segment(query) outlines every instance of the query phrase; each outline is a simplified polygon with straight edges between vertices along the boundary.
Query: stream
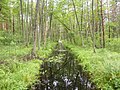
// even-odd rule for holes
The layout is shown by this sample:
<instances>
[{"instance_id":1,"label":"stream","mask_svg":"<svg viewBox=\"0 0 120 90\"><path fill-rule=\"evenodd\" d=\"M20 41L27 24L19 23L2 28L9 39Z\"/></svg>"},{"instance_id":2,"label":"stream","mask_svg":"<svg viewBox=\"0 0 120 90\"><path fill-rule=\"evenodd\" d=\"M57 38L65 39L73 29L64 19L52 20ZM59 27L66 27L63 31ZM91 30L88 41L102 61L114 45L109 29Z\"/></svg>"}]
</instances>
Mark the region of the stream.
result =
<instances>
[{"instance_id":1,"label":"stream","mask_svg":"<svg viewBox=\"0 0 120 90\"><path fill-rule=\"evenodd\" d=\"M38 82L33 86L29 90L59 90L97 90L95 85L89 81L89 74L88 76L86 72L83 72L82 68L79 64L75 59L71 53L68 52L70 51L62 50L54 50L50 57L49 56L48 60L44 60L44 63L41 65L40 76L39 82Z\"/></svg>"}]
</instances>

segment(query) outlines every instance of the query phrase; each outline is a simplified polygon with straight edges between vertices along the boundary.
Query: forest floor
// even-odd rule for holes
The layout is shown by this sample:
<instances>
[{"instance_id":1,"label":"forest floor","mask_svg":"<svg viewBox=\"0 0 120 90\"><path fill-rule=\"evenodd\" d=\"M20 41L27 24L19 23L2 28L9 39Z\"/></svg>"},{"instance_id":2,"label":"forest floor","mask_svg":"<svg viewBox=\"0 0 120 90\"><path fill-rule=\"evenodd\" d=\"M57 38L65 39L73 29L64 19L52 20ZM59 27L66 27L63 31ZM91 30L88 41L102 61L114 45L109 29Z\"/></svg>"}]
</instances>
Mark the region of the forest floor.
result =
<instances>
[{"instance_id":1,"label":"forest floor","mask_svg":"<svg viewBox=\"0 0 120 90\"><path fill-rule=\"evenodd\" d=\"M27 89L28 86L31 85L36 82L39 76L40 65L42 64L42 60L34 59L30 59L26 57L30 54L32 48L30 46L29 48L24 46L18 45L19 46L15 45L1 45L0 48L0 90L20 90ZM36 53L42 58L47 57L47 54L48 56L50 52L51 54L51 47L52 45L51 44L47 45L47 48L43 49L41 46L41 49Z\"/></svg>"},{"instance_id":2,"label":"forest floor","mask_svg":"<svg viewBox=\"0 0 120 90\"><path fill-rule=\"evenodd\" d=\"M89 73L90 79L90 80L96 84L98 88L102 88L104 90L120 90L120 57L119 44L117 41L119 40L113 40L106 49L96 49L96 53L93 53L93 50L90 48L82 48L78 46L70 44L65 44L65 47L69 48L68 49L75 57L79 62L79 63L83 68L83 70ZM42 60L35 59L31 60L22 59L31 52L31 47L27 47L19 45L1 45L0 50L1 50L0 55L0 90L13 90L26 89L27 87L27 86L31 85L36 82L39 76L36 75L39 75L40 65L42 64ZM45 58L49 56L52 51L52 50L55 45L55 43L48 43L45 49L41 48L38 52L37 50L37 55L41 57L41 58Z\"/></svg>"},{"instance_id":3,"label":"forest floor","mask_svg":"<svg viewBox=\"0 0 120 90\"><path fill-rule=\"evenodd\" d=\"M37 80L37 77L35 75L39 74L38 72L40 68L40 64L43 62L36 60L25 61L21 58L23 57L29 53L31 48L27 48L18 46L1 46L0 49L1 50L0 55L0 90L22 90L26 88L27 88L27 86L33 83Z\"/></svg>"},{"instance_id":4,"label":"forest floor","mask_svg":"<svg viewBox=\"0 0 120 90\"><path fill-rule=\"evenodd\" d=\"M120 50L119 46L118 48L119 44L118 40L113 40L115 41L111 41L111 43L110 43L108 48L102 49L96 49L96 53L93 52L92 48L82 48L78 46L74 45L66 44L66 46L70 51L71 52L72 52L77 59L79 63L83 68L84 71L88 72L91 80L93 82L97 85L97 87L102 89L103 90L120 90L120 57L119 48Z\"/></svg>"}]
</instances>

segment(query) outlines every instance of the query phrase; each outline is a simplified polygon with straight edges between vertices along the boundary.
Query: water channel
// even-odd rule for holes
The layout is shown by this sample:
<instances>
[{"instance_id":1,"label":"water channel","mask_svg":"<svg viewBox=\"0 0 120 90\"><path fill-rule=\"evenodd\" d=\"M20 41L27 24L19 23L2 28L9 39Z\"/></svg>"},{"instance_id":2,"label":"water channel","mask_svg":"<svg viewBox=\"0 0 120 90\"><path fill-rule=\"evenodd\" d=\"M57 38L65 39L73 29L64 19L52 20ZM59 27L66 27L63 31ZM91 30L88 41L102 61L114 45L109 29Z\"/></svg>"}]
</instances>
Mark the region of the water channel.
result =
<instances>
[{"instance_id":1,"label":"water channel","mask_svg":"<svg viewBox=\"0 0 120 90\"><path fill-rule=\"evenodd\" d=\"M89 75L87 75L87 73L82 70L82 68L77 61L69 51L65 50L54 50L53 52L47 60L44 60L44 62L41 66L40 75L39 83L38 81L33 87L32 85L32 90L97 90L94 84L89 81Z\"/></svg>"}]
</instances>

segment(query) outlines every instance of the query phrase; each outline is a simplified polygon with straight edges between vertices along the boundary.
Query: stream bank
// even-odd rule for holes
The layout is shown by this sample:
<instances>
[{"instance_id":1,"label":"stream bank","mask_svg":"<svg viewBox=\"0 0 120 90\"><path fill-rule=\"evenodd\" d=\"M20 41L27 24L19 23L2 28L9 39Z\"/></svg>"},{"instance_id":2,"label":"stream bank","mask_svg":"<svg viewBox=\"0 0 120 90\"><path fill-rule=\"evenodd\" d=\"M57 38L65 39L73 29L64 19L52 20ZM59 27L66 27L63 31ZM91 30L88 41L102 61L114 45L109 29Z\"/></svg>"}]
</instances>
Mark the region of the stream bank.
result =
<instances>
[{"instance_id":1,"label":"stream bank","mask_svg":"<svg viewBox=\"0 0 120 90\"><path fill-rule=\"evenodd\" d=\"M59 90L97 90L95 85L89 80L89 75L85 72L84 72L82 68L74 57L74 55L68 51L67 50L59 49L55 49L48 59L44 61L40 68L41 68L40 73L40 77L38 82L33 86L29 90Z\"/></svg>"}]
</instances>

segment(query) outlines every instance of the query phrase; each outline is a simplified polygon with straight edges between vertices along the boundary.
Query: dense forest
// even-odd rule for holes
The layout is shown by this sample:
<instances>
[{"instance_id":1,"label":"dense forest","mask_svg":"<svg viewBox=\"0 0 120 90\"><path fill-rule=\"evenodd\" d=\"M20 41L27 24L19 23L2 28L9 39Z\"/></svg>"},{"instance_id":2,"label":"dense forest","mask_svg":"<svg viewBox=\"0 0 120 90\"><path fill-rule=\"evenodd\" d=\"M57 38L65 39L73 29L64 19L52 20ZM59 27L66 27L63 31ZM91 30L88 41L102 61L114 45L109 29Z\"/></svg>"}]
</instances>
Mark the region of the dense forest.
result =
<instances>
[{"instance_id":1,"label":"dense forest","mask_svg":"<svg viewBox=\"0 0 120 90\"><path fill-rule=\"evenodd\" d=\"M0 0L0 90L120 90L120 0ZM65 80L68 80L70 84L67 82L64 86ZM62 79L64 81L58 81ZM47 80L47 84L45 83Z\"/></svg>"}]
</instances>

